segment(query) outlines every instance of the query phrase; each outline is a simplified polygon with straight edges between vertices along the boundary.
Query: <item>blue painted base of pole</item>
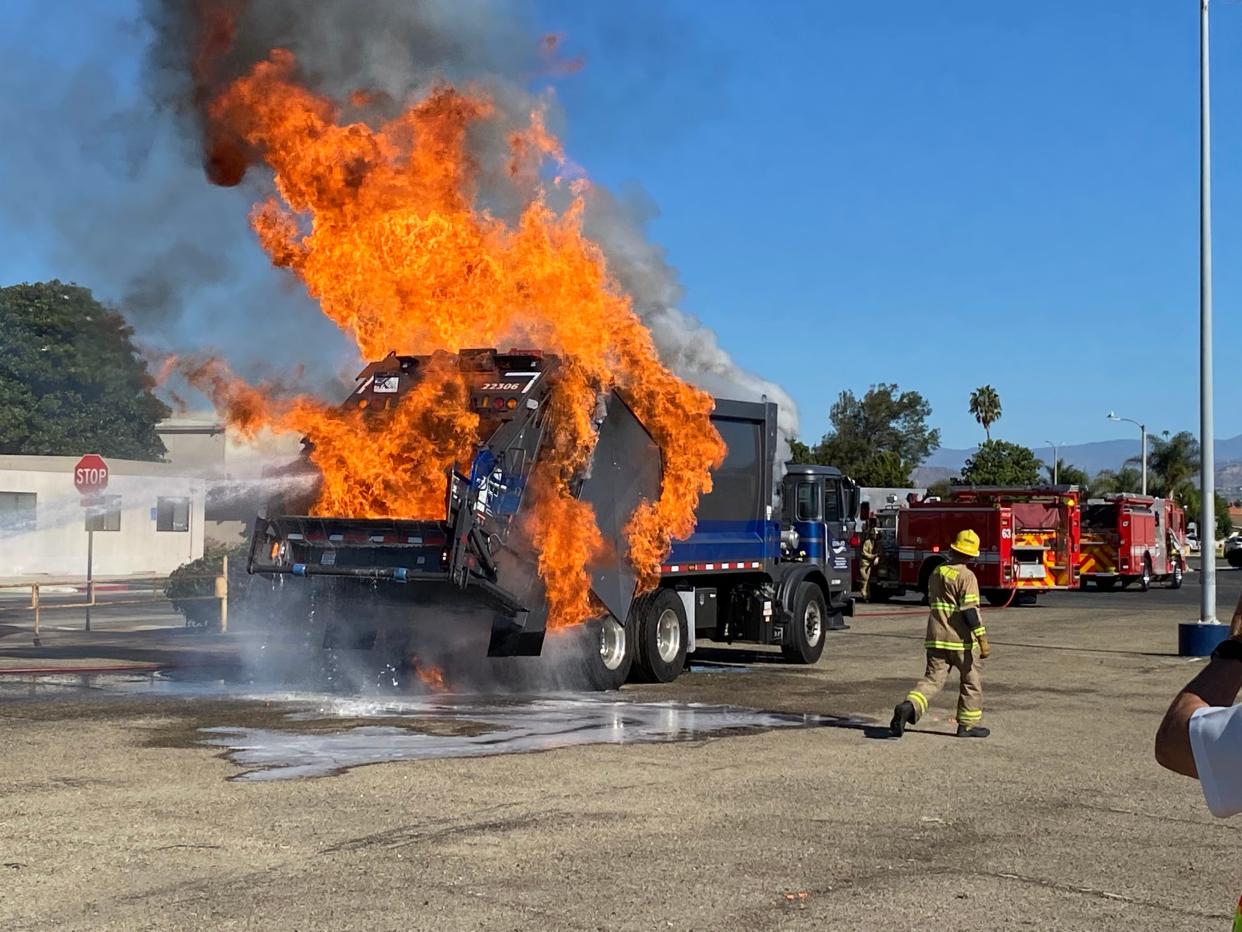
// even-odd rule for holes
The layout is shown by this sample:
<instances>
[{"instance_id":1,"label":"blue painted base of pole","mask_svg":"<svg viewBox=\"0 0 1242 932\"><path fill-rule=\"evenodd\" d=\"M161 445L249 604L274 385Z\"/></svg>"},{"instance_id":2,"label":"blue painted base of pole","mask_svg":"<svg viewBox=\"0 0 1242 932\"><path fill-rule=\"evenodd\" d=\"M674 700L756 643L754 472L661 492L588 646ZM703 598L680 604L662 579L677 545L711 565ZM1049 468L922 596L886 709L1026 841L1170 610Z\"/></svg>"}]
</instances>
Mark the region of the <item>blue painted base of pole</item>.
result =
<instances>
[{"instance_id":1,"label":"blue painted base of pole","mask_svg":"<svg viewBox=\"0 0 1242 932\"><path fill-rule=\"evenodd\" d=\"M1231 626L1223 624L1206 624L1197 622L1179 623L1178 644L1178 655L1186 657L1206 657L1223 641L1229 637Z\"/></svg>"}]
</instances>

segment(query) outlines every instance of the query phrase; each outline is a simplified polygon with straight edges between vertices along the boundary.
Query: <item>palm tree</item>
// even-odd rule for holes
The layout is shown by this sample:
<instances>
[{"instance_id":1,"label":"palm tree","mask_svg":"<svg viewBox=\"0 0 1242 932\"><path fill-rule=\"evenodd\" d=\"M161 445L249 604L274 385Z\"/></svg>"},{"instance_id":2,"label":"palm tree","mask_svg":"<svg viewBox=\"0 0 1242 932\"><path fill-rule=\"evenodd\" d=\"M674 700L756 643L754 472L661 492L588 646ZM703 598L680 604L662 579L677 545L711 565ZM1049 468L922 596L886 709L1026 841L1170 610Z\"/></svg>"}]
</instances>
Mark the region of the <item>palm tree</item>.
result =
<instances>
[{"instance_id":1,"label":"palm tree","mask_svg":"<svg viewBox=\"0 0 1242 932\"><path fill-rule=\"evenodd\" d=\"M1139 470L1129 465L1125 465L1119 471L1107 470L1101 470L1091 481L1087 487L1086 494L1090 497L1099 497L1106 494L1121 493L1137 494L1140 487L1141 477Z\"/></svg>"},{"instance_id":2,"label":"palm tree","mask_svg":"<svg viewBox=\"0 0 1242 932\"><path fill-rule=\"evenodd\" d=\"M984 427L988 442L991 442L990 426L1002 416L1002 407L998 392L989 384L977 389L971 394L969 410L979 424Z\"/></svg>"},{"instance_id":3,"label":"palm tree","mask_svg":"<svg viewBox=\"0 0 1242 932\"><path fill-rule=\"evenodd\" d=\"M1150 477L1148 485L1151 492L1157 495L1182 499L1187 489L1192 488L1194 478L1199 468L1199 443L1192 433L1184 431L1170 436L1166 430L1163 437L1149 437L1151 448L1148 459ZM1127 461L1127 465L1136 465L1141 461L1138 456Z\"/></svg>"},{"instance_id":4,"label":"palm tree","mask_svg":"<svg viewBox=\"0 0 1242 932\"><path fill-rule=\"evenodd\" d=\"M1058 457L1054 464L1043 463L1049 480L1064 485L1076 485L1085 490L1089 487L1090 480L1086 472Z\"/></svg>"}]
</instances>

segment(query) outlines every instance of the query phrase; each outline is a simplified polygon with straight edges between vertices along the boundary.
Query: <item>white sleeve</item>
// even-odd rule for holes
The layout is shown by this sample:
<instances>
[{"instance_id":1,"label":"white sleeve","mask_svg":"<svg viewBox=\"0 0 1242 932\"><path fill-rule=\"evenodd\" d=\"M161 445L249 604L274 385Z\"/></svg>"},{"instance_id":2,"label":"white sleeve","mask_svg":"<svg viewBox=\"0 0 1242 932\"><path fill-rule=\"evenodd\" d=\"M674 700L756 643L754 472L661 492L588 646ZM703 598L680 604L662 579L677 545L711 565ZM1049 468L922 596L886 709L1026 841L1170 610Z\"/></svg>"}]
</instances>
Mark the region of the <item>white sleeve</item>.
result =
<instances>
[{"instance_id":1,"label":"white sleeve","mask_svg":"<svg viewBox=\"0 0 1242 932\"><path fill-rule=\"evenodd\" d=\"M1215 817L1226 817L1242 812L1242 705L1227 707L1209 707L1199 709L1193 713L1189 723L1189 736L1198 776L1208 808Z\"/></svg>"}]
</instances>

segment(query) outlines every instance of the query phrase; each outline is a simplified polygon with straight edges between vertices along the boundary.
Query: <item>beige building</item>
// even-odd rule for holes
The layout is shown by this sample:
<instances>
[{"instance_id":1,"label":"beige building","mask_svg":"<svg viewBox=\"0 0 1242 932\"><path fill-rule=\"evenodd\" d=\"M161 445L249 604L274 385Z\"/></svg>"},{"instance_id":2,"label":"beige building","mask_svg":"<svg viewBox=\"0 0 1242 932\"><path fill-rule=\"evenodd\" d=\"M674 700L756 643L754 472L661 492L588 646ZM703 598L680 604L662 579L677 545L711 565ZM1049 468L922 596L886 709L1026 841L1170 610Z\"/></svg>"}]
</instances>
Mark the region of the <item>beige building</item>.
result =
<instances>
[{"instance_id":1,"label":"beige building","mask_svg":"<svg viewBox=\"0 0 1242 932\"><path fill-rule=\"evenodd\" d=\"M206 482L206 523L204 529L205 539L231 547L241 542L270 493L261 478L263 466L271 463L249 445L230 441L223 424L208 411L198 415L191 414L161 421L154 429L164 443L164 461L182 475L200 478ZM297 455L297 436L285 443L280 454L269 454L289 460Z\"/></svg>"},{"instance_id":2,"label":"beige building","mask_svg":"<svg viewBox=\"0 0 1242 932\"><path fill-rule=\"evenodd\" d=\"M87 521L94 523L94 573L96 577L143 574L162 575L203 554L206 480L185 474L172 464L108 459L109 476L107 488L89 510L73 484L73 470L80 457L34 456L0 456L0 577L33 576L78 578L85 576L88 544Z\"/></svg>"},{"instance_id":3,"label":"beige building","mask_svg":"<svg viewBox=\"0 0 1242 932\"><path fill-rule=\"evenodd\" d=\"M182 472L195 474L204 478L224 477L226 473L226 439L225 426L211 418L180 417L167 419L157 424L156 430L166 449L165 461L179 468Z\"/></svg>"}]
</instances>

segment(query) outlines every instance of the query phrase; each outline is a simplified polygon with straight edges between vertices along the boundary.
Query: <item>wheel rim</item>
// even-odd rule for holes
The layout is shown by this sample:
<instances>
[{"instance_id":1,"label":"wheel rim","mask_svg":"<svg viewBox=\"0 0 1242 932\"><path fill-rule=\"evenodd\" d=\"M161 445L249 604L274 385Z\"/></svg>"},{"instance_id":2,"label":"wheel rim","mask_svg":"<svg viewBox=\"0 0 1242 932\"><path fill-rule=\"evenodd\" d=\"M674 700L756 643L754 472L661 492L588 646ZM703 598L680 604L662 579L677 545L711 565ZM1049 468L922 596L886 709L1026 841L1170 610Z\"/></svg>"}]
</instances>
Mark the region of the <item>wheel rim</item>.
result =
<instances>
[{"instance_id":1,"label":"wheel rim","mask_svg":"<svg viewBox=\"0 0 1242 932\"><path fill-rule=\"evenodd\" d=\"M679 652L681 644L680 622L676 612L671 609L667 609L662 612L657 621L656 628L657 652L661 660L666 663L671 663L676 657Z\"/></svg>"},{"instance_id":2,"label":"wheel rim","mask_svg":"<svg viewBox=\"0 0 1242 932\"><path fill-rule=\"evenodd\" d=\"M626 649L626 632L624 627L613 619L609 618L602 622L600 632L600 652L601 660L605 668L611 671L619 668L624 660Z\"/></svg>"},{"instance_id":3,"label":"wheel rim","mask_svg":"<svg viewBox=\"0 0 1242 932\"><path fill-rule=\"evenodd\" d=\"M804 615L804 625L807 643L813 646L817 644L822 632L822 615L819 603L813 600L808 602Z\"/></svg>"}]
</instances>

